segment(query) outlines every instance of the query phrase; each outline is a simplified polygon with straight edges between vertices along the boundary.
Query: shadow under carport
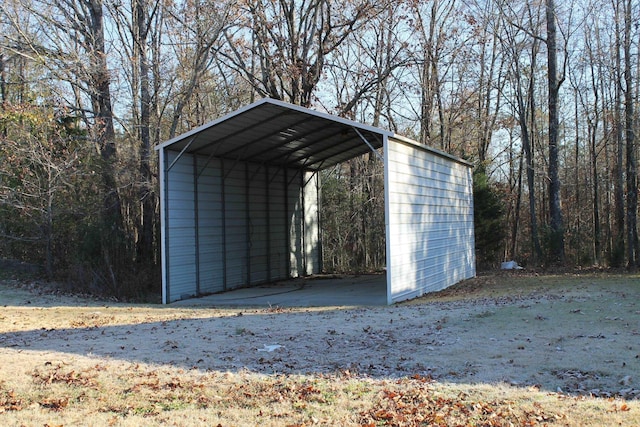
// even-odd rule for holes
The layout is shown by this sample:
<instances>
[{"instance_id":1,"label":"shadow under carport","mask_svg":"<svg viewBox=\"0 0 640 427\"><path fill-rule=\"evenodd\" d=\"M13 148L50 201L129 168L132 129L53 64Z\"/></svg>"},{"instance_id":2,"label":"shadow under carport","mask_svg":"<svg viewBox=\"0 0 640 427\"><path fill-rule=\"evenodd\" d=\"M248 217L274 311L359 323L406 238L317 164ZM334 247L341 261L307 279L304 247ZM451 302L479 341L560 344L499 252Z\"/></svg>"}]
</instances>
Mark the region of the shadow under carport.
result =
<instances>
[{"instance_id":1,"label":"shadow under carport","mask_svg":"<svg viewBox=\"0 0 640 427\"><path fill-rule=\"evenodd\" d=\"M305 307L348 306L383 306L387 304L386 283L386 274L372 274L370 275L328 276L314 276L299 278L233 290L201 297L172 302L171 306L177 307L198 306L254 306Z\"/></svg>"}]
</instances>

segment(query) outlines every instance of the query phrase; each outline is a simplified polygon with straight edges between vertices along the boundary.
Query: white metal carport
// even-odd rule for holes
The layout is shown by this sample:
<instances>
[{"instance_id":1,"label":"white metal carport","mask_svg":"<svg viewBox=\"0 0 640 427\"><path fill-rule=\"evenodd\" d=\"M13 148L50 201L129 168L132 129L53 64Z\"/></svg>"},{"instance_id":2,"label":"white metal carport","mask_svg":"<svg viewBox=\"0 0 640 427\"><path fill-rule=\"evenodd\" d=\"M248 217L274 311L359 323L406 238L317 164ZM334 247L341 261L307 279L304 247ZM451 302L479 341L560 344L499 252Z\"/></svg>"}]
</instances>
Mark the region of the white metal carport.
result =
<instances>
[{"instance_id":1,"label":"white metal carport","mask_svg":"<svg viewBox=\"0 0 640 427\"><path fill-rule=\"evenodd\" d=\"M475 275L472 182L471 166L462 160L381 129L272 99L264 99L159 145L160 201L161 206L163 303L283 279L319 273L322 269L321 219L319 171L376 149L383 148L386 228L387 302L391 303L441 289Z\"/></svg>"}]
</instances>

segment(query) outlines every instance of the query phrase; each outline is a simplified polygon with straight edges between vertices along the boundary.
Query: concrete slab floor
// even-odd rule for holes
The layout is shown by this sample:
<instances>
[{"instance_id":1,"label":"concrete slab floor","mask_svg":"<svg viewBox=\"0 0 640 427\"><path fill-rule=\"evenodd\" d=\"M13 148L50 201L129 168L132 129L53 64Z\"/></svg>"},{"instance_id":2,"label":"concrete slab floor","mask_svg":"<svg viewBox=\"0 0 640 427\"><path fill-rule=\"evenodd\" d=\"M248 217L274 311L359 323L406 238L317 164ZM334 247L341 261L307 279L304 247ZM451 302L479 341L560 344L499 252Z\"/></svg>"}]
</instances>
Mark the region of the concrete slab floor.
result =
<instances>
[{"instance_id":1,"label":"concrete slab floor","mask_svg":"<svg viewBox=\"0 0 640 427\"><path fill-rule=\"evenodd\" d=\"M386 305L386 274L362 275L326 276L320 275L281 281L248 288L243 288L197 298L188 299L175 302L169 305L175 307L216 307L220 306L305 307L366 306L381 306Z\"/></svg>"}]
</instances>

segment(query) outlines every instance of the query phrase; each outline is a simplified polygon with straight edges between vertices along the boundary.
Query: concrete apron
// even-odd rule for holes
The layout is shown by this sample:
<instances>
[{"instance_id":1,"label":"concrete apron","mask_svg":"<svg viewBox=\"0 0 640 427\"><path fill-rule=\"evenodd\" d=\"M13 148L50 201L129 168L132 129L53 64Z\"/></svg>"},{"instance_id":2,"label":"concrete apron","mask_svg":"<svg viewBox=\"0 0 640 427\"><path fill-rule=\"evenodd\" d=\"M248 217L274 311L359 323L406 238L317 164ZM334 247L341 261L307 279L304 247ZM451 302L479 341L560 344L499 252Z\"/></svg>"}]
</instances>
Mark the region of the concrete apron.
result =
<instances>
[{"instance_id":1,"label":"concrete apron","mask_svg":"<svg viewBox=\"0 0 640 427\"><path fill-rule=\"evenodd\" d=\"M386 275L382 274L374 275L344 276L313 276L288 280L247 288L243 288L201 297L174 302L169 306L178 307L193 307L240 306L287 307L381 306L386 305Z\"/></svg>"}]
</instances>

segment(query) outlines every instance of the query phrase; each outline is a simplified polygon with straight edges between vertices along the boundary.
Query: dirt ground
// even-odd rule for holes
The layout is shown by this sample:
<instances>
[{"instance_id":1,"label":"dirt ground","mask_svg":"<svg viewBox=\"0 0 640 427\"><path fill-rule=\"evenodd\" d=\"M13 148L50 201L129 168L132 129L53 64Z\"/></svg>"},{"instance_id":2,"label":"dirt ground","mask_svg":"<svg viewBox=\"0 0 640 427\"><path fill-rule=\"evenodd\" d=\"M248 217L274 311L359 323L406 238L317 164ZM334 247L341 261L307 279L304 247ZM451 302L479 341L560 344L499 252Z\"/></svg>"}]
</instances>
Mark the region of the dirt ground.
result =
<instances>
[{"instance_id":1,"label":"dirt ground","mask_svg":"<svg viewBox=\"0 0 640 427\"><path fill-rule=\"evenodd\" d=\"M263 308L172 308L168 306L123 304L44 291L36 284L7 279L0 281L0 387L7 390L25 387L19 379L33 377L34 368L51 365L92 366L104 362L176 367L204 372L304 375L330 375L342 372L374 379L418 376L455 384L501 384L510 387L533 387L545 392L602 397L616 397L632 401L640 399L640 277L629 275L575 275L541 276L526 274L488 274L434 295L388 307L332 307L307 309Z\"/></svg>"}]
</instances>

